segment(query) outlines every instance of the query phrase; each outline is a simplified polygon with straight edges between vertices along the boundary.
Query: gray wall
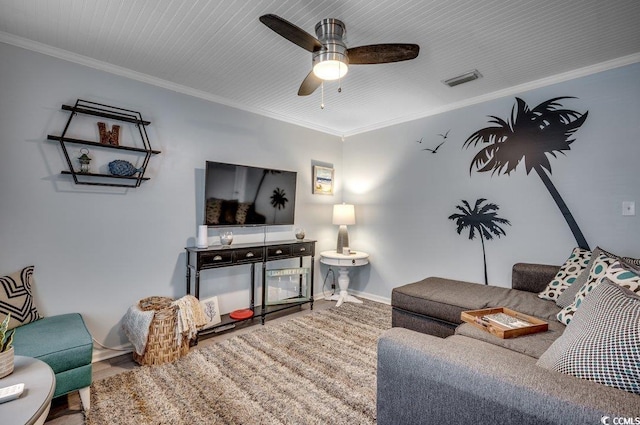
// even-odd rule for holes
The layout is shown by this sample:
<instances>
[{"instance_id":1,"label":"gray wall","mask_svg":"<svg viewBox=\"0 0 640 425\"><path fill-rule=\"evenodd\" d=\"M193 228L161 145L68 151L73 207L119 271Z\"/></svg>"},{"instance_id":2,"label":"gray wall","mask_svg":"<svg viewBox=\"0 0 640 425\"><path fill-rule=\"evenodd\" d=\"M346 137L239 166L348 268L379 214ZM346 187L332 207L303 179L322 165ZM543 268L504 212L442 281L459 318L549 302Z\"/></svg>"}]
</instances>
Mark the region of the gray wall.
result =
<instances>
[{"instance_id":1,"label":"gray wall","mask_svg":"<svg viewBox=\"0 0 640 425\"><path fill-rule=\"evenodd\" d=\"M318 251L335 248L336 228L331 223L331 205L343 200L355 204L357 224L350 227L351 248L371 253L371 265L352 272L352 289L369 297L388 301L393 287L432 275L483 282L480 240L469 241L466 232L458 236L454 223L447 218L463 198L471 202L482 196L500 206L499 215L512 221L505 237L486 242L490 283L509 287L511 264L520 261L561 264L576 243L550 195L536 175L526 175L521 165L510 177L469 171L470 162L479 148L461 149L467 136L488 124L487 114L507 118L515 101L509 97L350 137L343 143L335 137L113 75L0 43L0 242L0 273L5 274L31 264L36 266L36 296L42 312L47 315L76 311L83 314L96 340L110 346L127 345L119 323L130 304L149 295L184 296L184 246L193 245L197 226L202 221L205 160L231 162L298 171L296 226L305 227L308 237L318 239ZM590 243L625 255L640 256L640 219L621 215L622 200L640 201L639 171L640 145L640 63L521 94L530 107L556 96L578 96L564 105L590 115L568 153L551 159L552 179ZM59 108L79 98L139 110L153 124L148 128L152 147L163 152L152 158L147 173L152 177L139 188L129 190L76 186L58 173L66 167L58 144L46 140L47 134L60 134L68 115ZM241 267L203 273L202 297L218 295L222 312L245 307L248 296L248 269ZM328 196L311 195L311 164L335 166L336 195ZM237 242L293 238L293 225L258 229L234 229ZM421 149L439 144L439 134L451 129L448 139L435 156ZM316 268L317 291L328 269L323 266ZM75 129L80 137L95 130L92 124ZM216 242L215 231L210 232L211 243ZM103 160L97 151L95 164Z\"/></svg>"},{"instance_id":2,"label":"gray wall","mask_svg":"<svg viewBox=\"0 0 640 425\"><path fill-rule=\"evenodd\" d=\"M95 339L101 343L116 347L127 343L119 323L130 305L151 294L179 297L185 294L185 246L194 245L197 226L203 219L204 166L206 160L229 162L298 171L296 225L306 229L308 237L318 239L318 251L334 247L336 230L331 224L332 204L341 198L340 190L333 196L311 195L312 163L319 162L333 164L341 176L341 142L339 138L127 79L68 62L0 43L0 238L2 250L0 257L0 276L30 265L35 265L36 295L41 312L46 315L70 312L82 313ZM74 104L77 97L139 111L152 123L148 128L151 145L162 153L151 158L147 172L151 179L135 190L73 185L69 176L59 175L66 165L59 144L47 140L47 134L60 134L68 117L61 104ZM222 313L248 306L249 268L245 266L203 273L202 296L218 296ZM294 225L266 228L235 229L235 242L294 239ZM70 135L97 140L96 119L88 118L89 125L74 125ZM98 166L102 160L97 149L92 149L90 155L96 157L91 165ZM123 128L121 144L126 144L131 130ZM216 231L210 230L211 242L217 242Z\"/></svg>"},{"instance_id":3,"label":"gray wall","mask_svg":"<svg viewBox=\"0 0 640 425\"><path fill-rule=\"evenodd\" d=\"M535 172L527 176L522 163L510 176L487 173L469 172L471 160L481 147L462 149L463 142L474 132L489 125L487 114L507 119L516 99L511 96L469 107L351 137L344 144L344 200L356 205L357 225L350 226L351 248L367 250L371 255L371 267L354 280L354 289L388 299L393 287L435 275L477 282L484 282L481 241L477 239L469 241L467 231L457 234L454 222L448 219L463 198L473 204L477 198L486 198L500 207L498 215L510 220L512 226L505 226L506 236L486 242L489 283L500 286L510 286L511 265L516 262L534 262L561 264L577 244L556 205ZM565 107L590 114L585 123L577 132L570 151L551 159L552 179L593 249L598 245L617 253L640 257L640 221L638 216L622 216L622 201L634 201L640 207L640 63L519 94L532 107L557 96L574 96L578 98L561 101ZM434 154L420 150L425 147L433 148L444 139L437 135L451 129L445 144Z\"/></svg>"}]
</instances>

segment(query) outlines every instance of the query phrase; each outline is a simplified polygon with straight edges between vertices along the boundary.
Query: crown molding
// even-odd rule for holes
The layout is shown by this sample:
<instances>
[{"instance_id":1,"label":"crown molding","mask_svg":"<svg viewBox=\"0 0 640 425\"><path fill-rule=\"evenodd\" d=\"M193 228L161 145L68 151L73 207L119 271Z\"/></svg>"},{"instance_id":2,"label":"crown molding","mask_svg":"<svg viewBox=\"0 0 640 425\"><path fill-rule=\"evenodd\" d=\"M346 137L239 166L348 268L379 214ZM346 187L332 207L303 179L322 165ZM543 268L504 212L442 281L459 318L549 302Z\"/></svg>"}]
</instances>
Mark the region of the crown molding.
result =
<instances>
[{"instance_id":1,"label":"crown molding","mask_svg":"<svg viewBox=\"0 0 640 425\"><path fill-rule=\"evenodd\" d=\"M440 114L446 112L489 101L517 94L563 82L640 62L640 53L638 53L570 71L508 88L472 98L423 111L396 119L378 123L370 126L354 129L343 134L343 138L419 119Z\"/></svg>"},{"instance_id":2,"label":"crown molding","mask_svg":"<svg viewBox=\"0 0 640 425\"><path fill-rule=\"evenodd\" d=\"M302 120L298 120L265 110L237 102L183 85L178 84L129 69L91 58L62 49L0 31L0 42L4 43L88 67L137 81L208 101L281 121L340 137L342 133L334 129L321 126Z\"/></svg>"},{"instance_id":3,"label":"crown molding","mask_svg":"<svg viewBox=\"0 0 640 425\"><path fill-rule=\"evenodd\" d=\"M578 78L640 62L640 53L626 56L526 83L461 101L422 111L413 114L363 127L355 128L348 131L343 131L318 125L304 120L293 119L276 113L237 102L199 90L108 63L94 59L58 48L0 31L0 42L12 45L99 70L176 92L288 123L335 136L344 138L411 121L416 120L473 105L509 96Z\"/></svg>"}]
</instances>

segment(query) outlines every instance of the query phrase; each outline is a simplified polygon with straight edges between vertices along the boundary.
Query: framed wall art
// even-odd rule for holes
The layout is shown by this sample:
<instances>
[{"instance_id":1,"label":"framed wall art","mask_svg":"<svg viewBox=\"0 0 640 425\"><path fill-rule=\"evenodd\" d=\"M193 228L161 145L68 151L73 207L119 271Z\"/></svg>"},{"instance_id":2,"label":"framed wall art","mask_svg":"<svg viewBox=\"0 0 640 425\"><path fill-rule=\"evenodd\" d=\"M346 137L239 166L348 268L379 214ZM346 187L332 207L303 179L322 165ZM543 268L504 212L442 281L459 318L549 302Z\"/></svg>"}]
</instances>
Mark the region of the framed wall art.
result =
<instances>
[{"instance_id":1,"label":"framed wall art","mask_svg":"<svg viewBox=\"0 0 640 425\"><path fill-rule=\"evenodd\" d=\"M221 321L220 311L218 305L218 300L217 295L200 301L200 305L201 305L205 315L207 318L207 322L202 329L205 329L220 323Z\"/></svg>"},{"instance_id":2,"label":"framed wall art","mask_svg":"<svg viewBox=\"0 0 640 425\"><path fill-rule=\"evenodd\" d=\"M334 187L334 169L332 168L320 166L313 166L313 194L333 195Z\"/></svg>"}]
</instances>

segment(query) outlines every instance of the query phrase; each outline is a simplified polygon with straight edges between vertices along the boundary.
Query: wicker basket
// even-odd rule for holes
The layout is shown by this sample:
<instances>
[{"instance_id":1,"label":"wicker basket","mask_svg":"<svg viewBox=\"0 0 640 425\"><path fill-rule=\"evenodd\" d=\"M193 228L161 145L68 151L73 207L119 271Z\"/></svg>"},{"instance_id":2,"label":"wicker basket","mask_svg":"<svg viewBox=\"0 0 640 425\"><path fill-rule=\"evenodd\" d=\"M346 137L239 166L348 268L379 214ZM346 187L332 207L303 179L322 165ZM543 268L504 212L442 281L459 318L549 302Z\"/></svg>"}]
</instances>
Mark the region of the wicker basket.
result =
<instances>
[{"instance_id":1,"label":"wicker basket","mask_svg":"<svg viewBox=\"0 0 640 425\"><path fill-rule=\"evenodd\" d=\"M140 300L138 305L141 310L146 311L154 310L155 314L150 326L147 344L143 355L138 355L134 350L132 359L141 365L157 365L175 361L184 355L188 353L190 340L184 336L180 344L176 344L175 336L177 317L177 306L171 306L173 299L166 297L159 297L155 296Z\"/></svg>"}]
</instances>

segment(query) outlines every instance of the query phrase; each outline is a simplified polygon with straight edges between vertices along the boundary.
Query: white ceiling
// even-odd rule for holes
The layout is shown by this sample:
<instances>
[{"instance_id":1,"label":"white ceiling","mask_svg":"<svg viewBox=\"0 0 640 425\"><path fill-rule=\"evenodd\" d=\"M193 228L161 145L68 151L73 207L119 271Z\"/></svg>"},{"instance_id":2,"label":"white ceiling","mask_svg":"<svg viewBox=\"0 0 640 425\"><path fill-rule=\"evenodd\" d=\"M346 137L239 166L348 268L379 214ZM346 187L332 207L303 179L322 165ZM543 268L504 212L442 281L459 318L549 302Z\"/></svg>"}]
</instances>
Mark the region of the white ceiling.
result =
<instances>
[{"instance_id":1,"label":"white ceiling","mask_svg":"<svg viewBox=\"0 0 640 425\"><path fill-rule=\"evenodd\" d=\"M0 42L10 43L186 93L333 134L346 136L558 81L640 61L640 0L263 0L259 1L239 0L0 0ZM382 43L417 43L422 48L417 60L390 64L353 66L342 82L342 93L337 93L338 83L325 83L325 110L320 109L321 90L308 97L297 97L298 87L311 68L311 54L281 37L259 22L258 17L267 13L276 14L314 35L315 24L323 18L334 17L346 23L348 47ZM441 81L477 68L484 78L453 88L446 87Z\"/></svg>"}]
</instances>

